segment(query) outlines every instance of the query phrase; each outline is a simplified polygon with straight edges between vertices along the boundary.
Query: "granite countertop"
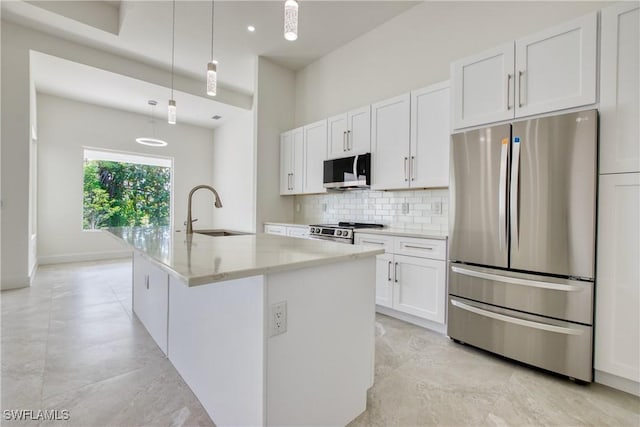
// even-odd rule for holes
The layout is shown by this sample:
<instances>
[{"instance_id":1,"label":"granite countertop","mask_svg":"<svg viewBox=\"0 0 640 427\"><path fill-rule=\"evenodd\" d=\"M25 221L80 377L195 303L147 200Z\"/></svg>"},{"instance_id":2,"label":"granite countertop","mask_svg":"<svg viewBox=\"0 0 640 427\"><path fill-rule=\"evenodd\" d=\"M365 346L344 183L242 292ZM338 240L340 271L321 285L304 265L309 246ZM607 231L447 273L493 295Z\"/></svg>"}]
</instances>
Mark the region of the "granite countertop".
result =
<instances>
[{"instance_id":1,"label":"granite countertop","mask_svg":"<svg viewBox=\"0 0 640 427\"><path fill-rule=\"evenodd\" d=\"M195 233L190 236L167 227L136 227L132 228L112 228L105 230L115 237L144 255L172 275L190 286L241 278L368 257L384 253L384 249L355 245L350 245L326 241L312 240L265 234L213 237Z\"/></svg>"},{"instance_id":2,"label":"granite countertop","mask_svg":"<svg viewBox=\"0 0 640 427\"><path fill-rule=\"evenodd\" d=\"M448 237L446 232L431 231L426 231L396 227L385 227L383 228L373 228L369 229L367 228L355 230L355 233L377 234L398 236L405 237L426 238L440 240L447 240Z\"/></svg>"}]
</instances>

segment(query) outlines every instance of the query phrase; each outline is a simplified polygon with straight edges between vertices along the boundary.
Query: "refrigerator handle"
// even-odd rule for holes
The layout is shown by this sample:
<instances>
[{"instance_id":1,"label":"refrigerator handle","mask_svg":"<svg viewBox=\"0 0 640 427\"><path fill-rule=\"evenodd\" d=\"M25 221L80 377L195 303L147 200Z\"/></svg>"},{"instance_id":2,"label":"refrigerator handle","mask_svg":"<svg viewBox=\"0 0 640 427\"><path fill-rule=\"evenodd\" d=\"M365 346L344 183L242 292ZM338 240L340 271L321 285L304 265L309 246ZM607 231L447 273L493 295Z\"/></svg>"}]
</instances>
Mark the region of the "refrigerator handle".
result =
<instances>
[{"instance_id":1,"label":"refrigerator handle","mask_svg":"<svg viewBox=\"0 0 640 427\"><path fill-rule=\"evenodd\" d=\"M507 173L508 151L509 144L508 143L508 138L504 138L502 141L501 157L500 166L499 189L499 239L500 249L503 250L507 249L507 231L506 227L507 193Z\"/></svg>"},{"instance_id":2,"label":"refrigerator handle","mask_svg":"<svg viewBox=\"0 0 640 427\"><path fill-rule=\"evenodd\" d=\"M513 142L513 159L511 173L510 204L510 214L511 216L510 221L512 229L511 237L515 244L515 248L519 248L519 177L520 155L520 137L514 137Z\"/></svg>"}]
</instances>

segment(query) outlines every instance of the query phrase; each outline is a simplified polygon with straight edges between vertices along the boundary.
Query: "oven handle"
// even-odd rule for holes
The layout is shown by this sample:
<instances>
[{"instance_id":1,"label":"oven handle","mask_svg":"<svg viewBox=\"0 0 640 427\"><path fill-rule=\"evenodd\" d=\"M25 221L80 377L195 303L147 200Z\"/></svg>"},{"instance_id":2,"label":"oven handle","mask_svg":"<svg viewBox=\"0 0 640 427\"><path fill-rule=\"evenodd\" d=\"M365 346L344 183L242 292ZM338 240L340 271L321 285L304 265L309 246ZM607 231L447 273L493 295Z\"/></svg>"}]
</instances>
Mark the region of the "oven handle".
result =
<instances>
[{"instance_id":1,"label":"oven handle","mask_svg":"<svg viewBox=\"0 0 640 427\"><path fill-rule=\"evenodd\" d=\"M569 335L582 335L584 331L571 328L557 326L544 323L536 322L513 317L485 310L465 304L456 300L451 299L450 301L453 306L473 313L482 316L509 323L531 328Z\"/></svg>"}]
</instances>

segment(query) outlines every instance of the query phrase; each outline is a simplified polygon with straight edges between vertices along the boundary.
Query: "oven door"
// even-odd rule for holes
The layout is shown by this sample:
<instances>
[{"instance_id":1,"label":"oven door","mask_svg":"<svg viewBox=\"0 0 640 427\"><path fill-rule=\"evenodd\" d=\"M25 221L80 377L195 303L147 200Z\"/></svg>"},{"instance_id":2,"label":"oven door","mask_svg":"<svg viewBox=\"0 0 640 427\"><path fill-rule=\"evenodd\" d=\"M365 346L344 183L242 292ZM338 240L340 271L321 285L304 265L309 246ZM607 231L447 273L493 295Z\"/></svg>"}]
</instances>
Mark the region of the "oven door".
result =
<instances>
[{"instance_id":1,"label":"oven door","mask_svg":"<svg viewBox=\"0 0 640 427\"><path fill-rule=\"evenodd\" d=\"M349 244L353 244L353 240L350 238L346 238L331 236L314 235L312 236L310 235L307 239L316 240L331 241L340 243Z\"/></svg>"}]
</instances>

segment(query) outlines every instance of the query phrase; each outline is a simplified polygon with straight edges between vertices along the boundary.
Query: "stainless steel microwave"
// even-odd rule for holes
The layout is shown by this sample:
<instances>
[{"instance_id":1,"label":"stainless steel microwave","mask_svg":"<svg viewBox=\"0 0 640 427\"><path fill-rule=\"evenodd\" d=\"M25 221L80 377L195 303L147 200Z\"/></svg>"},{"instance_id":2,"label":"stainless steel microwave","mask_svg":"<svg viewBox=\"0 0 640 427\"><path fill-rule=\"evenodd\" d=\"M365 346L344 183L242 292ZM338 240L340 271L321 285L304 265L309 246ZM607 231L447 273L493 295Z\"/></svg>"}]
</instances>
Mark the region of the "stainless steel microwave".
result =
<instances>
[{"instance_id":1,"label":"stainless steel microwave","mask_svg":"<svg viewBox=\"0 0 640 427\"><path fill-rule=\"evenodd\" d=\"M330 189L340 189L369 188L371 180L371 154L367 153L354 156L334 159L324 161L324 170L323 179L324 187Z\"/></svg>"}]
</instances>

